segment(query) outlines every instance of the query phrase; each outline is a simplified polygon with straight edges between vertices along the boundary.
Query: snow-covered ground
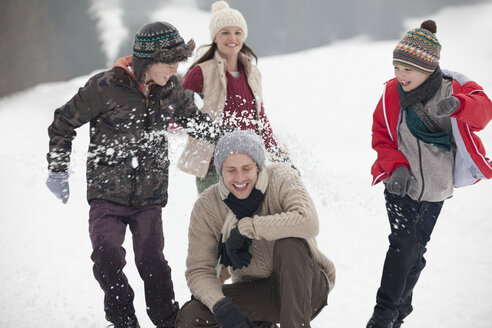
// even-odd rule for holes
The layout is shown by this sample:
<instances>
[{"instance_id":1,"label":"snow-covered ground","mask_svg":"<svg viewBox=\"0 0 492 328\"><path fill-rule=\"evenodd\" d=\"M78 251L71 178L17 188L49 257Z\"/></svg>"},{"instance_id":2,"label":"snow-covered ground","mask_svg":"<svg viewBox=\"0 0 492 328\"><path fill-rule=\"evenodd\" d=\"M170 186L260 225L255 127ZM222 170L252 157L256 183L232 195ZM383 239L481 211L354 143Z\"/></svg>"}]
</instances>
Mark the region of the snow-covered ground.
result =
<instances>
[{"instance_id":1,"label":"snow-covered ground","mask_svg":"<svg viewBox=\"0 0 492 328\"><path fill-rule=\"evenodd\" d=\"M313 321L313 327L364 327L371 313L386 251L388 228L381 186L371 187L370 167L376 155L370 146L372 113L382 90L383 82L392 77L391 53L397 41L371 42L362 37L325 47L283 56L260 58L259 65L264 81L265 108L278 138L288 146L291 156L315 202L321 218L320 247L337 265L337 284L329 299L329 306ZM54 109L65 103L88 78L89 74L70 81L44 84L0 100L0 327L69 327L100 328L106 325L102 303L103 295L92 275L91 248L88 232L88 206L85 199L85 159L88 141L88 127L80 128L73 146L70 185L72 195L65 206L51 194L44 185L47 174L45 155L48 148L47 128L51 121ZM404 326L412 328L492 327L492 258L491 181L485 181L473 186L456 190L454 197L446 202L429 245L427 255L428 264L415 291L414 302L415 311ZM438 26L438 37L442 44L441 67L464 73L479 83L492 95L492 4L447 8L433 16ZM166 244L165 254L172 268L177 301L183 304L190 296L184 277L188 222L195 191L194 178L179 171L175 164L186 139L181 135L170 135L171 161L169 205L163 211ZM202 12L169 8L153 16L174 23L188 40L192 35L200 44L208 41L208 17ZM127 274L136 294L135 304L142 327L152 326L145 312L142 283L132 261L131 238L127 238ZM479 134L492 154L492 126ZM424 18L408 21L408 28L416 27ZM192 30L201 26L195 37Z\"/></svg>"}]
</instances>

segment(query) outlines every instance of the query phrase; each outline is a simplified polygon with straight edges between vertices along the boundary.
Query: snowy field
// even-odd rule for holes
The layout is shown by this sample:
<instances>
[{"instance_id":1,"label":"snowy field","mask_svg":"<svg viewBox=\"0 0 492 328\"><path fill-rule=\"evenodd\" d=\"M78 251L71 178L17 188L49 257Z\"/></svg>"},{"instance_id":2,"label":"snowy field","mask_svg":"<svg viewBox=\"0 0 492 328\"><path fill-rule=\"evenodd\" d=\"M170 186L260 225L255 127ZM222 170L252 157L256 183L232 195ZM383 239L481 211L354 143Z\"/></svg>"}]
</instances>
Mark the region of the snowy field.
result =
<instances>
[{"instance_id":1,"label":"snowy field","mask_svg":"<svg viewBox=\"0 0 492 328\"><path fill-rule=\"evenodd\" d=\"M264 81L265 108L277 136L289 149L291 156L315 202L321 218L318 240L320 247L337 265L337 284L329 299L329 305L313 322L313 327L363 328L371 313L380 279L389 230L384 204L382 184L371 188L370 167L376 156L370 145L372 113L382 91L383 83L392 77L392 51L397 41L371 42L365 36L328 46L288 55L260 58L259 65ZM91 248L88 232L88 205L85 199L85 160L88 142L88 126L80 128L73 146L70 184L71 198L65 206L44 187L47 172L45 155L48 149L47 128L52 119L54 109L64 104L93 73L65 82L42 84L23 92L0 99L0 281L0 327L102 328L106 326L102 304L103 294L92 275ZM455 196L446 202L428 247L426 267L415 290L414 311L404 326L410 328L492 328L492 219L492 182L486 181L473 186L455 190ZM461 72L478 82L492 97L492 4L446 8L431 17L438 23L437 35L442 45L441 67ZM171 163L169 205L162 211L166 241L165 254L172 268L177 300L182 304L191 297L184 278L189 216L195 198L194 177L181 172L175 166L186 139L183 135L171 134L169 138ZM175 23L187 41L192 35L200 45L207 42L208 14L188 7L178 7L155 12L153 18ZM128 264L125 270L136 293L135 305L142 327L149 328L152 324L146 315L142 284L132 260L131 237L125 243ZM479 134L492 155L492 125ZM405 22L408 28L416 27L428 16ZM200 30L195 37L193 28Z\"/></svg>"}]
</instances>

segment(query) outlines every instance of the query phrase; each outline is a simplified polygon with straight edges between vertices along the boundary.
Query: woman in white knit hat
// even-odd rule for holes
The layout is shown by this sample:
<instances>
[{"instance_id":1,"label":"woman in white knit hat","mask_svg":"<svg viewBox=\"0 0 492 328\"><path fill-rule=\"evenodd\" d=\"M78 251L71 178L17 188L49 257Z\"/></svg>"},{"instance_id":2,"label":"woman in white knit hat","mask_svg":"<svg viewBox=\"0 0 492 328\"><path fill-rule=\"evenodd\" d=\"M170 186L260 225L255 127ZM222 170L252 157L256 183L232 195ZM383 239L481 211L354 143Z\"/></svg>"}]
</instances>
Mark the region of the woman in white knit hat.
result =
<instances>
[{"instance_id":1,"label":"woman in white knit hat","mask_svg":"<svg viewBox=\"0 0 492 328\"><path fill-rule=\"evenodd\" d=\"M287 153L280 149L273 135L272 129L264 111L262 100L261 76L256 66L251 60L258 58L245 42L248 34L247 24L242 14L237 10L233 9L224 1L217 1L212 6L212 17L209 25L211 42L208 50L191 67L184 79L183 87L194 91L203 97L204 103L201 111L220 121L225 125L242 130L253 130L262 137L271 160L287 162L288 158ZM197 188L199 193L219 181L213 164L214 145L207 142L198 142L189 138L185 149L180 158L178 165L180 169L197 177Z\"/></svg>"}]
</instances>

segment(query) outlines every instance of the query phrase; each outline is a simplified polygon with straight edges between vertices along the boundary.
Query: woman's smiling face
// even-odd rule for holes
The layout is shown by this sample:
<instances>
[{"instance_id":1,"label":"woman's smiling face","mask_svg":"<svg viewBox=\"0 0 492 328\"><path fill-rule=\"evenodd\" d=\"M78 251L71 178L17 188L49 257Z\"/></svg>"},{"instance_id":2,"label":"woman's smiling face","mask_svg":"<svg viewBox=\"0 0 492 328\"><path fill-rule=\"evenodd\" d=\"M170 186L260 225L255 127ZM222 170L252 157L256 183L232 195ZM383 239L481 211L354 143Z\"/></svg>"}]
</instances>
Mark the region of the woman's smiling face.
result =
<instances>
[{"instance_id":1,"label":"woman's smiling face","mask_svg":"<svg viewBox=\"0 0 492 328\"><path fill-rule=\"evenodd\" d=\"M214 42L217 44L217 48L222 57L227 58L233 58L238 55L243 45L244 41L244 34L241 28L233 26L229 26L223 28L216 34Z\"/></svg>"}]
</instances>

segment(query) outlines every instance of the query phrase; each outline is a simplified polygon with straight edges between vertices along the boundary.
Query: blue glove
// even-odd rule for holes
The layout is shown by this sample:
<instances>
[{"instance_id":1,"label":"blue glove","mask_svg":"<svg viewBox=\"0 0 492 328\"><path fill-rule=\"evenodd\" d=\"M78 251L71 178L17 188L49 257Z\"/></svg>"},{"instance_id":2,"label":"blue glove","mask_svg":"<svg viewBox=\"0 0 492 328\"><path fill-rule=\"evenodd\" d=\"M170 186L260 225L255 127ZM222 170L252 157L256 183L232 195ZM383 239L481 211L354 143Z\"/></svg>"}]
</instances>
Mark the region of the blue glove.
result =
<instances>
[{"instance_id":1,"label":"blue glove","mask_svg":"<svg viewBox=\"0 0 492 328\"><path fill-rule=\"evenodd\" d=\"M454 113L458 108L460 105L460 101L456 97L450 96L437 101L437 107L436 116L439 117L448 117Z\"/></svg>"},{"instance_id":2,"label":"blue glove","mask_svg":"<svg viewBox=\"0 0 492 328\"><path fill-rule=\"evenodd\" d=\"M50 172L47 180L46 185L52 193L64 203L67 203L69 196L69 186L68 182L69 174L66 172Z\"/></svg>"},{"instance_id":3,"label":"blue glove","mask_svg":"<svg viewBox=\"0 0 492 328\"><path fill-rule=\"evenodd\" d=\"M411 175L409 171L406 166L399 166L394 170L389 179L386 186L389 192L402 197L406 195L406 194L409 189L411 181Z\"/></svg>"},{"instance_id":4,"label":"blue glove","mask_svg":"<svg viewBox=\"0 0 492 328\"><path fill-rule=\"evenodd\" d=\"M213 307L214 314L218 327L223 328L254 328L255 326L240 310L233 302L231 298L225 297L217 302Z\"/></svg>"}]
</instances>

